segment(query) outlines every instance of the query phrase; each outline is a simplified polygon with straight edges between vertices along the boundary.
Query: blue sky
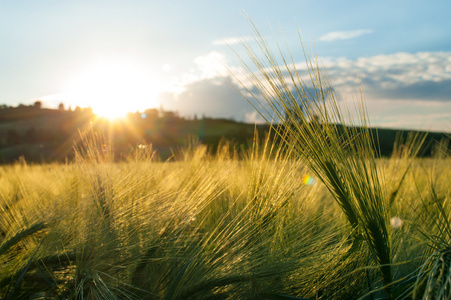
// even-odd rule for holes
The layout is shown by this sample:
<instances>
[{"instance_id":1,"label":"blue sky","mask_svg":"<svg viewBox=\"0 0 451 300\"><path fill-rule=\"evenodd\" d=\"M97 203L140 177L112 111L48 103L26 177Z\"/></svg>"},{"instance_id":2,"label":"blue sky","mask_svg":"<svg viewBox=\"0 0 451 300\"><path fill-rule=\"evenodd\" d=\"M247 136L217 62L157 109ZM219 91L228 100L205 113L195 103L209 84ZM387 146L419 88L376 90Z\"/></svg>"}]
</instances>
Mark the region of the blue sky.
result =
<instances>
[{"instance_id":1,"label":"blue sky","mask_svg":"<svg viewBox=\"0 0 451 300\"><path fill-rule=\"evenodd\" d=\"M356 96L360 77L372 124L383 127L451 131L451 1L205 1L114 1L83 1L17 0L0 2L0 104L30 104L40 98L48 107L55 107L62 101L68 106L90 106L99 114L123 113L155 106L178 111L182 115L204 115L216 117L230 117L251 122L260 121L252 107L221 78L224 74L223 63L232 69L238 65L225 41L236 50L233 38L249 36L249 24L246 13L270 41L273 37L272 27L276 36L280 37L279 26L283 31L291 51L300 62L302 58L297 29L301 30L305 41L309 46L315 43L318 55L327 68L334 86L344 99Z\"/></svg>"}]
</instances>

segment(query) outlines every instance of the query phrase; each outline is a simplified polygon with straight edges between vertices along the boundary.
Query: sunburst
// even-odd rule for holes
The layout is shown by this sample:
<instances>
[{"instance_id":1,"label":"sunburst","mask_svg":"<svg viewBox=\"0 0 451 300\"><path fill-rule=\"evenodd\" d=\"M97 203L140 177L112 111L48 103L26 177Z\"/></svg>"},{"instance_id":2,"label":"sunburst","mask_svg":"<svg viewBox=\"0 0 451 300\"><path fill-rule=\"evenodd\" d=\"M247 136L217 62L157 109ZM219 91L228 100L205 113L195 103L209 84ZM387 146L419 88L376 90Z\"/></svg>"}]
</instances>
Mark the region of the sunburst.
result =
<instances>
[{"instance_id":1,"label":"sunburst","mask_svg":"<svg viewBox=\"0 0 451 300\"><path fill-rule=\"evenodd\" d=\"M119 61L103 62L94 63L82 69L67 82L66 94L71 98L71 102L76 102L83 106L90 106L97 115L110 119L116 119L125 116L127 112L141 109L154 107L158 106L157 97L158 92L155 80L144 70L135 64Z\"/></svg>"}]
</instances>

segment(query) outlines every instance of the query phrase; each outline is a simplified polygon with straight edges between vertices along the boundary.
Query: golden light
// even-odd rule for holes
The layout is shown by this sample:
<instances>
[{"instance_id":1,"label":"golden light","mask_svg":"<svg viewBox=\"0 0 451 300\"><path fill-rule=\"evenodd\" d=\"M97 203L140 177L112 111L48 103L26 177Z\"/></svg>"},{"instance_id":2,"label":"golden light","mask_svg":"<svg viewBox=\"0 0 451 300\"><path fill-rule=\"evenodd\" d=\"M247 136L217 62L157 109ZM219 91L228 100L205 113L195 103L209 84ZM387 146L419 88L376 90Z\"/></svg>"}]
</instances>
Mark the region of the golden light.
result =
<instances>
[{"instance_id":1,"label":"golden light","mask_svg":"<svg viewBox=\"0 0 451 300\"><path fill-rule=\"evenodd\" d=\"M72 78L67 82L66 93L72 102L85 107L90 106L95 114L110 119L115 119L123 117L129 112L158 106L157 97L158 92L155 80L144 70L135 64L117 61L111 62L100 62L92 64L82 69Z\"/></svg>"}]
</instances>

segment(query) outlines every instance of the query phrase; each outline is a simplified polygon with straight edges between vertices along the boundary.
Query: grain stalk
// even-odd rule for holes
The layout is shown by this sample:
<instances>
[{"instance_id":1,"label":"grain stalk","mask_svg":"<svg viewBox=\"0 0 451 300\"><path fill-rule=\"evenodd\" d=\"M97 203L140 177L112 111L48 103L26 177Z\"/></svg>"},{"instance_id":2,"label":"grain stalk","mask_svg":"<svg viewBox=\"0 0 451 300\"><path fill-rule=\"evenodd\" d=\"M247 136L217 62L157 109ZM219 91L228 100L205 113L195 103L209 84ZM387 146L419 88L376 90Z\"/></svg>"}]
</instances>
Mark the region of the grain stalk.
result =
<instances>
[{"instance_id":1,"label":"grain stalk","mask_svg":"<svg viewBox=\"0 0 451 300\"><path fill-rule=\"evenodd\" d=\"M353 121L354 115L342 109L337 95L324 69L316 58L311 58L301 42L306 62L306 71L309 81L305 81L290 52L284 53L276 40L276 55L258 29L252 24L256 47L252 47L243 40L241 44L252 63L248 63L238 55L246 74L232 74L246 92L242 94L269 123L279 123L273 128L278 134L307 166L326 186L341 208L352 228L354 244L364 240L368 246L373 262L377 264L388 299L392 297L391 283L393 279L391 266L392 260L392 245L389 221L389 198L383 184L383 179L376 165L375 143L369 124L362 94L356 110L358 122Z\"/></svg>"}]
</instances>

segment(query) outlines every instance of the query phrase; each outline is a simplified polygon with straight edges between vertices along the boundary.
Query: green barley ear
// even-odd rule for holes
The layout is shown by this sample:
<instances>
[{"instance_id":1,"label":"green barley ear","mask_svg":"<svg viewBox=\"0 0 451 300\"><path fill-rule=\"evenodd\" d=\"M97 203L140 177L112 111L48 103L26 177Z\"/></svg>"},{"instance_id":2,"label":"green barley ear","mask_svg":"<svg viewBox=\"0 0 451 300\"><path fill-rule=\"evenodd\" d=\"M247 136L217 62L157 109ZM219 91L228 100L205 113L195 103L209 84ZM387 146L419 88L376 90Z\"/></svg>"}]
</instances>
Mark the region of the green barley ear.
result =
<instances>
[{"instance_id":1,"label":"green barley ear","mask_svg":"<svg viewBox=\"0 0 451 300\"><path fill-rule=\"evenodd\" d=\"M423 299L450 299L451 295L451 250L447 249L448 250L436 252L435 258L430 268L429 274L427 280L423 296Z\"/></svg>"},{"instance_id":2,"label":"green barley ear","mask_svg":"<svg viewBox=\"0 0 451 300\"><path fill-rule=\"evenodd\" d=\"M0 245L0 256L8 252L9 249L22 241L26 238L40 231L46 227L44 223L40 222L20 231Z\"/></svg>"},{"instance_id":3,"label":"green barley ear","mask_svg":"<svg viewBox=\"0 0 451 300\"><path fill-rule=\"evenodd\" d=\"M243 66L244 74L232 74L244 90L242 94L268 122L280 123L274 129L285 143L291 148L317 178L323 182L341 208L350 224L355 238L362 236L374 261L378 266L388 299L392 297L391 285L393 277L391 268L392 258L392 248L388 192L385 189L382 175L376 164L376 140L370 127L363 97L355 108L355 113L351 114L348 107L343 108L326 72L321 66L317 58L311 58L300 39L306 62L306 70L300 70L289 50L284 52L276 40L276 52L272 49L255 25L252 25L256 46L252 46L244 40L241 44L247 55L248 60L237 55Z\"/></svg>"},{"instance_id":4,"label":"green barley ear","mask_svg":"<svg viewBox=\"0 0 451 300\"><path fill-rule=\"evenodd\" d=\"M443 195L439 193L438 185L439 181L439 174L435 177L429 179L429 190L428 195L429 201L421 200L425 208L429 213L429 217L424 221L423 228L416 226L418 231L427 243L428 247L424 254L426 258L416 275L417 279L413 287L413 295L414 299L418 294L423 294L422 299L449 299L451 296L451 206L448 192Z\"/></svg>"}]
</instances>

